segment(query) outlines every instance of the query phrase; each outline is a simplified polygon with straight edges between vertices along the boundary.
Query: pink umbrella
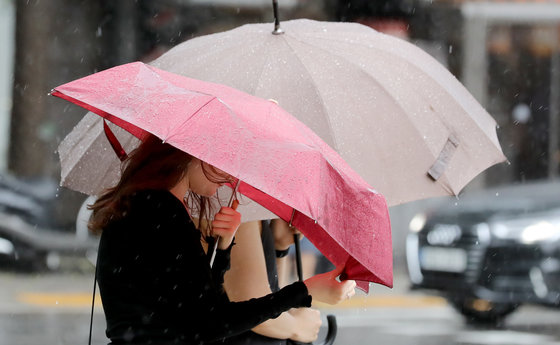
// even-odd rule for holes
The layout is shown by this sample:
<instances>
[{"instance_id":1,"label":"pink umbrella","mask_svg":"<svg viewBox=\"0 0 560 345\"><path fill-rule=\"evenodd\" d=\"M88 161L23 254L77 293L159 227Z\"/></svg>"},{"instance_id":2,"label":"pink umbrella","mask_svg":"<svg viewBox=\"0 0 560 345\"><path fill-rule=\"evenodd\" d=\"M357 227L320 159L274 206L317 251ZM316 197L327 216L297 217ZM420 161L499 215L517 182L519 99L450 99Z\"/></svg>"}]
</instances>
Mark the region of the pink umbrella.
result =
<instances>
[{"instance_id":1,"label":"pink umbrella","mask_svg":"<svg viewBox=\"0 0 560 345\"><path fill-rule=\"evenodd\" d=\"M55 88L52 94L81 106L99 115L140 138L148 131L166 142L240 179L239 192L257 202L302 231L333 264L345 266L345 276L358 282L360 287L367 291L369 281L392 287L392 253L390 223L386 201L343 161L341 157L308 128L276 104L225 86L187 78L137 62L120 66L82 78ZM106 152L88 152L99 156L107 156ZM82 157L66 160L74 162Z\"/></svg>"}]
</instances>

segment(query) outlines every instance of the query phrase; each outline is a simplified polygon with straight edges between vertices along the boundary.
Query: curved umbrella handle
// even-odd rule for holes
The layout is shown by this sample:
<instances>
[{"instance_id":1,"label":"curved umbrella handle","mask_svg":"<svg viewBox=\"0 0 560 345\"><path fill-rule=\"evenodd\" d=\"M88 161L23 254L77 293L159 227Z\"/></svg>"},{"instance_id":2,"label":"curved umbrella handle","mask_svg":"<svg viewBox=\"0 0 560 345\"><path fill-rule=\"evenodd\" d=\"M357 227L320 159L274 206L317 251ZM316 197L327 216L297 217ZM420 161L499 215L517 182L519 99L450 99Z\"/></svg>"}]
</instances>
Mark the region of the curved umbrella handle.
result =
<instances>
[{"instance_id":1,"label":"curved umbrella handle","mask_svg":"<svg viewBox=\"0 0 560 345\"><path fill-rule=\"evenodd\" d=\"M337 324L335 315L329 314L327 317L327 324L328 328L326 337L324 341L317 345L332 345L336 337L337 331ZM295 234L294 235L295 252L296 264L297 272L299 281L303 282L302 262L301 255L301 251L299 239L299 235ZM289 341L296 345L301 345L306 343L302 343L294 341Z\"/></svg>"},{"instance_id":2,"label":"curved umbrella handle","mask_svg":"<svg viewBox=\"0 0 560 345\"><path fill-rule=\"evenodd\" d=\"M337 333L337 324L335 315L330 314L328 315L327 316L327 323L328 327L327 334L324 341L320 344L318 345L332 345L336 337Z\"/></svg>"},{"instance_id":3,"label":"curved umbrella handle","mask_svg":"<svg viewBox=\"0 0 560 345\"><path fill-rule=\"evenodd\" d=\"M327 334L324 341L320 343L316 344L312 343L303 343L291 340L288 341L289 344L294 345L332 345L336 337L337 331L337 324L335 315L330 314L328 315L327 316L327 323L328 329Z\"/></svg>"}]
</instances>

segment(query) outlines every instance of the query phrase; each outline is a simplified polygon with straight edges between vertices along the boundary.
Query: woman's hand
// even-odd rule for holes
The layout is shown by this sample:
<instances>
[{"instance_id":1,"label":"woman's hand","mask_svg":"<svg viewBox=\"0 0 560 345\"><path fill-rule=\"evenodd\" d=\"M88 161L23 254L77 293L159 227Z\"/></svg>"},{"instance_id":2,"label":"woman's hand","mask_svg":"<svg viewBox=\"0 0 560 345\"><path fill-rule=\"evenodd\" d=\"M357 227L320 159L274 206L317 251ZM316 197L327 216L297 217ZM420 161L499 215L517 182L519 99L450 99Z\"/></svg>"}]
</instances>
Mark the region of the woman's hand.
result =
<instances>
[{"instance_id":1,"label":"woman's hand","mask_svg":"<svg viewBox=\"0 0 560 345\"><path fill-rule=\"evenodd\" d=\"M294 331L294 334L289 338L298 342L309 343L314 341L318 338L319 329L322 323L320 313L318 310L309 308L294 308L289 311L289 314L295 319L297 327Z\"/></svg>"},{"instance_id":2,"label":"woman's hand","mask_svg":"<svg viewBox=\"0 0 560 345\"><path fill-rule=\"evenodd\" d=\"M265 256L261 234L261 221L249 221L241 224L236 234L236 243L231 252L231 269L225 273L225 289L230 300L237 302L267 295L272 292L269 284ZM309 341L313 340L313 333L312 328L320 322L318 311L312 311L305 307L300 313L297 308L283 313L276 318L268 320L253 328L253 332L268 337L280 339L294 339Z\"/></svg>"},{"instance_id":3,"label":"woman's hand","mask_svg":"<svg viewBox=\"0 0 560 345\"><path fill-rule=\"evenodd\" d=\"M271 226L274 238L275 246L275 250L284 250L288 249L290 245L294 243L294 236L297 232L294 228L290 228L287 222L281 219L273 219L271 222Z\"/></svg>"},{"instance_id":4,"label":"woman's hand","mask_svg":"<svg viewBox=\"0 0 560 345\"><path fill-rule=\"evenodd\" d=\"M336 304L355 295L355 290L356 284L354 280L338 281L336 278L342 273L344 266L340 266L332 271L316 275L304 281L309 293L312 297L314 301L318 301L330 304Z\"/></svg>"},{"instance_id":5,"label":"woman's hand","mask_svg":"<svg viewBox=\"0 0 560 345\"><path fill-rule=\"evenodd\" d=\"M238 212L236 210L238 203L235 199L231 207L221 207L220 211L216 214L212 223L212 228L213 234L220 237L218 248L223 250L229 247L241 222L241 214Z\"/></svg>"}]
</instances>

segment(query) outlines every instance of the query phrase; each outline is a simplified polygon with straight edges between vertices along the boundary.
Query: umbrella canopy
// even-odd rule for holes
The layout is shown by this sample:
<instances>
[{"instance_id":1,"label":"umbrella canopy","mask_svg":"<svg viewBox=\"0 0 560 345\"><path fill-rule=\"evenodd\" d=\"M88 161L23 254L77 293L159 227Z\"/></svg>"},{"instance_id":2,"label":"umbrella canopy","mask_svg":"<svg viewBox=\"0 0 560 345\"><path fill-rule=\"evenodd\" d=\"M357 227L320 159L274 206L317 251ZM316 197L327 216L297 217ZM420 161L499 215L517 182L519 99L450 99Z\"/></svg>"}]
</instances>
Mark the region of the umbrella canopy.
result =
<instances>
[{"instance_id":1,"label":"umbrella canopy","mask_svg":"<svg viewBox=\"0 0 560 345\"><path fill-rule=\"evenodd\" d=\"M386 35L360 24L319 22L310 20L294 20L281 23L284 34L272 34L273 24L248 24L229 31L195 38L178 45L152 62L153 66L178 74L212 82L222 83L262 98L277 100L281 106L308 126L341 155L350 166L386 197L390 206L427 197L458 194L465 185L486 168L505 159L497 139L495 121L446 68L418 47L401 39Z\"/></svg>"},{"instance_id":2,"label":"umbrella canopy","mask_svg":"<svg viewBox=\"0 0 560 345\"><path fill-rule=\"evenodd\" d=\"M148 131L168 143L240 179L239 192L257 202L302 231L336 265L344 265L347 278L357 280L362 288L367 289L367 281L392 286L392 255L390 225L387 207L384 197L376 192L343 161L341 157L308 128L273 102L261 99L222 85L204 82L180 76L138 62L120 66L88 76L55 88L52 94L77 104L97 114L140 139ZM71 174L62 178L62 184L77 190L83 190L83 185L89 184L88 176L105 175L100 164L87 172L82 171L77 179L70 178L73 168L83 166L78 164L80 159L103 161L102 155L114 156L114 152L96 152L95 141L88 138L89 127L83 123L73 130L70 136L85 139L74 146L81 147L75 158L70 154L60 158L63 170Z\"/></svg>"}]
</instances>

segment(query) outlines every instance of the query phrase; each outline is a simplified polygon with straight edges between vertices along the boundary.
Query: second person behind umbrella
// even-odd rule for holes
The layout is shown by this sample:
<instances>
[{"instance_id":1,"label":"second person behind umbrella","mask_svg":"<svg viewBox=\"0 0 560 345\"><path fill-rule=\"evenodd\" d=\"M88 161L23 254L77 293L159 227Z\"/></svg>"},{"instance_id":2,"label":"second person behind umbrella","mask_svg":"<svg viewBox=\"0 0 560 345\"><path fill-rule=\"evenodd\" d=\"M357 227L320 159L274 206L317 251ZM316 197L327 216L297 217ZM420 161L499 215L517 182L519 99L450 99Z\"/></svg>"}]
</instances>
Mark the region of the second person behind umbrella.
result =
<instances>
[{"instance_id":1,"label":"second person behind umbrella","mask_svg":"<svg viewBox=\"0 0 560 345\"><path fill-rule=\"evenodd\" d=\"M224 285L229 298L234 301L240 301L267 295L280 289L278 278L276 260L276 250L283 250L288 248L293 241L293 230L289 228L287 223L279 219L275 219L270 222L266 221L255 221L242 223L236 235L236 246L232 249L231 258L231 269L226 273ZM318 311L307 308L294 308L273 319L268 320L249 331L229 339L228 345L287 345L287 339L307 343L315 340L316 336L314 325L320 320ZM313 300L331 304L336 304L354 295L356 284L353 280L338 281L337 278L342 271L342 266L332 271L316 275L306 280L306 284L313 287ZM273 236L279 236L276 241ZM284 257L278 260L288 259Z\"/></svg>"}]
</instances>

